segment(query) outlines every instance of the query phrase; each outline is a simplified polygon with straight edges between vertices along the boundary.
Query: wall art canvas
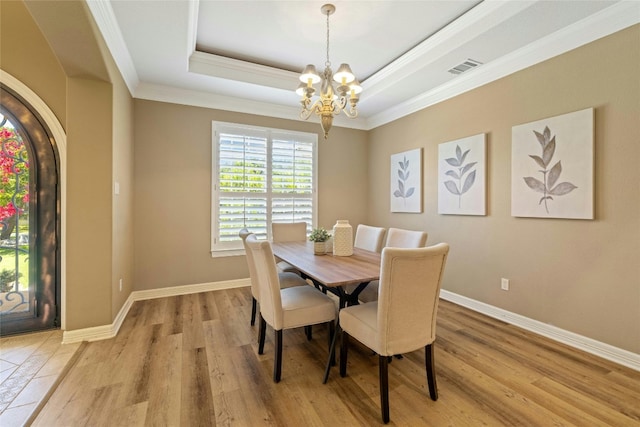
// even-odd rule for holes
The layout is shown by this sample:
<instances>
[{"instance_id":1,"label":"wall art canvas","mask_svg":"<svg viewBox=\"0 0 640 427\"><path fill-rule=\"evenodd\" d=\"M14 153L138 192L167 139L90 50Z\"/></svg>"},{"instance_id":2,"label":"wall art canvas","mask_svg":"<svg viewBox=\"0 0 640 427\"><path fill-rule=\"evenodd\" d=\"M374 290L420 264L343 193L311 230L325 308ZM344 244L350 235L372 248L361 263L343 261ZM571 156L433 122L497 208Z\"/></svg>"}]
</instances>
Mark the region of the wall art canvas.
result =
<instances>
[{"instance_id":1,"label":"wall art canvas","mask_svg":"<svg viewBox=\"0 0 640 427\"><path fill-rule=\"evenodd\" d=\"M438 214L475 215L486 215L486 138L485 133L453 141L439 144L438 149Z\"/></svg>"},{"instance_id":2,"label":"wall art canvas","mask_svg":"<svg viewBox=\"0 0 640 427\"><path fill-rule=\"evenodd\" d=\"M594 219L594 109L590 108L583 110L512 127L512 216L521 217L586 219Z\"/></svg>"},{"instance_id":3,"label":"wall art canvas","mask_svg":"<svg viewBox=\"0 0 640 427\"><path fill-rule=\"evenodd\" d=\"M403 212L418 213L422 212L422 193L421 189L422 177L422 149L418 148L400 153L391 155L390 206L391 212Z\"/></svg>"}]
</instances>

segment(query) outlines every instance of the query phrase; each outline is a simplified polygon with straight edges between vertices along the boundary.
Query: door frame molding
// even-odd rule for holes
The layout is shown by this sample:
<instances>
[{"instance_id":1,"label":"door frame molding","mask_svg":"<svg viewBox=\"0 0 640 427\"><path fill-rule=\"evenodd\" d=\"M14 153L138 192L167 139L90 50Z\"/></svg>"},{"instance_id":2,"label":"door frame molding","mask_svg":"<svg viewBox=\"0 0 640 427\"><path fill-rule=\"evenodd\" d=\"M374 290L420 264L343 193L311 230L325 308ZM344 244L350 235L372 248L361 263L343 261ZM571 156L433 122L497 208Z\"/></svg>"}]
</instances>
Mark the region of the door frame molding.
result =
<instances>
[{"instance_id":1,"label":"door frame molding","mask_svg":"<svg viewBox=\"0 0 640 427\"><path fill-rule=\"evenodd\" d=\"M43 100L32 90L18 79L5 71L0 69L0 84L4 85L12 90L23 98L41 117L52 134L55 140L60 163L59 175L60 181L60 256L60 294L61 298L60 303L61 329L66 330L66 313L67 309L66 298L66 214L67 142L66 132L58 119L53 112Z\"/></svg>"}]
</instances>

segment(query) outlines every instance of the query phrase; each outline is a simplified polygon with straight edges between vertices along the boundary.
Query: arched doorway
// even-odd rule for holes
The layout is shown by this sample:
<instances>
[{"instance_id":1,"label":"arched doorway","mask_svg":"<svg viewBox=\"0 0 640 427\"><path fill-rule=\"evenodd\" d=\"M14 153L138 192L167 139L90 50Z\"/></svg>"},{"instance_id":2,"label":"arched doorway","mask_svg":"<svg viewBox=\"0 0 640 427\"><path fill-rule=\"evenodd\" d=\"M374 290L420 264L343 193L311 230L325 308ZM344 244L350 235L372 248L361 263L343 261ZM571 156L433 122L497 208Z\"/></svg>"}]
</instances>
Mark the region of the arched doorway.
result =
<instances>
[{"instance_id":1,"label":"arched doorway","mask_svg":"<svg viewBox=\"0 0 640 427\"><path fill-rule=\"evenodd\" d=\"M17 94L3 87L0 96L0 335L60 327L61 262L60 257L60 172L58 156L51 133L36 112Z\"/></svg>"}]
</instances>

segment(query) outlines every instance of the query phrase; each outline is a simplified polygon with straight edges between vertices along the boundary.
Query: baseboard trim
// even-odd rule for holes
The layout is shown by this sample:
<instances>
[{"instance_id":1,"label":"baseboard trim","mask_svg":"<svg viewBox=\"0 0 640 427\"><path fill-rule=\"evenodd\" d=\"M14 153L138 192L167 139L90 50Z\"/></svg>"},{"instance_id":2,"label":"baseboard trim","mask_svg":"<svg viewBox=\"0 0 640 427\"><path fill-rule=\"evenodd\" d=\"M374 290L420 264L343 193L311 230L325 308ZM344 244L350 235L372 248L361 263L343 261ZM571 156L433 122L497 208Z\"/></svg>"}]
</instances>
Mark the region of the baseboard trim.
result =
<instances>
[{"instance_id":1,"label":"baseboard trim","mask_svg":"<svg viewBox=\"0 0 640 427\"><path fill-rule=\"evenodd\" d=\"M63 332L63 343L65 344L86 341L96 341L115 337L134 302L138 301L171 296L184 295L196 293L250 286L249 278L243 279L178 286L138 291L134 291L131 293L118 313L112 324L74 330Z\"/></svg>"},{"instance_id":2,"label":"baseboard trim","mask_svg":"<svg viewBox=\"0 0 640 427\"><path fill-rule=\"evenodd\" d=\"M137 301L164 297L182 295L219 290L250 286L250 282L248 278L246 279L241 279L217 282L169 287L165 288L160 288L148 290L136 291L132 292L133 301Z\"/></svg>"},{"instance_id":3,"label":"baseboard trim","mask_svg":"<svg viewBox=\"0 0 640 427\"><path fill-rule=\"evenodd\" d=\"M475 311L538 334L629 368L640 371L640 355L629 351L625 350L526 317L443 289L440 295L442 299L452 302ZM112 324L63 332L63 344L85 341L96 341L115 337L132 305L136 301L158 298L250 286L249 278L234 280L152 289L132 292L114 320Z\"/></svg>"},{"instance_id":4,"label":"baseboard trim","mask_svg":"<svg viewBox=\"0 0 640 427\"><path fill-rule=\"evenodd\" d=\"M640 372L640 355L623 349L618 348L566 330L511 312L446 290L441 290L440 297L446 300L521 328L538 334L567 345L635 370Z\"/></svg>"}]
</instances>

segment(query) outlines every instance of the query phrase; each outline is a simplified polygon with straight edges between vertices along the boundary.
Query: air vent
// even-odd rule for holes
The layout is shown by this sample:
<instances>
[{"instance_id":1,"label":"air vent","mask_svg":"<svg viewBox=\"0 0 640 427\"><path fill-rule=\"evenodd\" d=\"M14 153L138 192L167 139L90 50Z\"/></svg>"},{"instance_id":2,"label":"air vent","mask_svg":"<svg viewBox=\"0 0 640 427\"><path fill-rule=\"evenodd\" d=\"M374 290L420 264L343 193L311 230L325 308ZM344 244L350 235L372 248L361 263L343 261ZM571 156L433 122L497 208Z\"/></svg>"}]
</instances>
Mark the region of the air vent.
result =
<instances>
[{"instance_id":1,"label":"air vent","mask_svg":"<svg viewBox=\"0 0 640 427\"><path fill-rule=\"evenodd\" d=\"M460 74L472 69L473 69L482 64L481 62L473 60L474 59L468 59L466 60L460 64L448 70L450 73L455 74Z\"/></svg>"}]
</instances>

